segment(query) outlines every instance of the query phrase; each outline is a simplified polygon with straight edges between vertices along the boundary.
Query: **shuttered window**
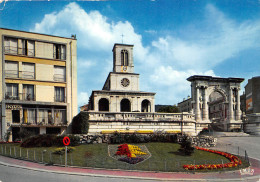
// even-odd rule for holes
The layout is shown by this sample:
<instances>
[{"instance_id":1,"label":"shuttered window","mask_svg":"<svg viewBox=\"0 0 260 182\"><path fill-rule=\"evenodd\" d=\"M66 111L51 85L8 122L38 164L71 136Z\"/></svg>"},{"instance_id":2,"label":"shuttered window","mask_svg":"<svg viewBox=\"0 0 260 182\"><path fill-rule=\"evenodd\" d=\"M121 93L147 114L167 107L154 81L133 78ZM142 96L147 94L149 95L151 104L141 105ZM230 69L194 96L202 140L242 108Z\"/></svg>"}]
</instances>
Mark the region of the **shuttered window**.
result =
<instances>
[{"instance_id":1,"label":"shuttered window","mask_svg":"<svg viewBox=\"0 0 260 182\"><path fill-rule=\"evenodd\" d=\"M5 77L10 78L18 78L18 62L6 61L5 64Z\"/></svg>"},{"instance_id":2,"label":"shuttered window","mask_svg":"<svg viewBox=\"0 0 260 182\"><path fill-rule=\"evenodd\" d=\"M17 54L18 47L17 46L18 39L15 38L5 37L4 42L4 49L5 53L10 54Z\"/></svg>"},{"instance_id":3,"label":"shuttered window","mask_svg":"<svg viewBox=\"0 0 260 182\"><path fill-rule=\"evenodd\" d=\"M65 67L57 66L55 66L54 69L54 81L56 81L65 82L66 80L66 71Z\"/></svg>"},{"instance_id":4,"label":"shuttered window","mask_svg":"<svg viewBox=\"0 0 260 182\"><path fill-rule=\"evenodd\" d=\"M34 79L35 77L35 64L29 63L23 63L22 66L22 70L23 68L22 73L22 78L30 79Z\"/></svg>"}]
</instances>

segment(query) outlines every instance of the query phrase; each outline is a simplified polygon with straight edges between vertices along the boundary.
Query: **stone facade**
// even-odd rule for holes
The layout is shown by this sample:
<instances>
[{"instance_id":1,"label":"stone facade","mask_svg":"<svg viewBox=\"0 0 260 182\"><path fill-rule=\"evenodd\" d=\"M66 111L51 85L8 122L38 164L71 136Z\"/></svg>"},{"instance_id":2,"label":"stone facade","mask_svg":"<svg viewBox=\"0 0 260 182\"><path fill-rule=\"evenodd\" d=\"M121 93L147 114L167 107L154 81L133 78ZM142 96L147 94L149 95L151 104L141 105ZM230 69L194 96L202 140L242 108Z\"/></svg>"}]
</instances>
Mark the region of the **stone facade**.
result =
<instances>
[{"instance_id":1,"label":"stone facade","mask_svg":"<svg viewBox=\"0 0 260 182\"><path fill-rule=\"evenodd\" d=\"M90 99L89 110L97 112L99 111L118 112L154 112L154 97L155 93L149 92L143 92L139 90L139 74L134 73L133 52L133 45L115 44L113 50L113 72L110 72L107 78L102 90L93 90Z\"/></svg>"},{"instance_id":2,"label":"stone facade","mask_svg":"<svg viewBox=\"0 0 260 182\"><path fill-rule=\"evenodd\" d=\"M139 74L134 73L133 48L133 45L115 44L113 50L113 72L110 72L107 78L102 90L93 90L89 102L88 109L90 126L89 131L90 134L96 134L105 132L109 133L122 130L134 132L161 131L176 133L187 133L191 135L194 135L200 131L204 127L199 125L197 127L193 114L184 113L180 114L155 113L154 99L155 93L151 92L144 92L139 90Z\"/></svg>"},{"instance_id":3,"label":"stone facade","mask_svg":"<svg viewBox=\"0 0 260 182\"><path fill-rule=\"evenodd\" d=\"M195 75L188 78L187 80L191 82L191 90L192 102L194 105L194 111L195 117L197 124L202 123L209 124L211 123L209 109L210 103L212 103L210 99L216 96L210 97L215 93L222 96L222 100L221 107L224 111L224 116L220 122L218 127L225 131L229 131L235 128L241 128L242 122L241 118L240 101L240 97L239 93L240 87L240 83L245 79L241 78L225 78L206 76L199 76ZM218 105L221 103L217 103Z\"/></svg>"}]
</instances>

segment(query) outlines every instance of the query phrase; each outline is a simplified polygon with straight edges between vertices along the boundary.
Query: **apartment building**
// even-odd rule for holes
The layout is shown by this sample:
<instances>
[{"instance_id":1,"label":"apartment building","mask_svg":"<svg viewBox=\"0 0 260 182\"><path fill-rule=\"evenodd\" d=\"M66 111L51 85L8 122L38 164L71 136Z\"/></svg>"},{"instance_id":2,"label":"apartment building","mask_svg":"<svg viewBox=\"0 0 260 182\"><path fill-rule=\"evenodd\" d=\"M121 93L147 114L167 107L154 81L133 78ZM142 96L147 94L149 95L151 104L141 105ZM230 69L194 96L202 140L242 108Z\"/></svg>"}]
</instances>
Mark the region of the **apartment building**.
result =
<instances>
[{"instance_id":1,"label":"apartment building","mask_svg":"<svg viewBox=\"0 0 260 182\"><path fill-rule=\"evenodd\" d=\"M0 92L1 109L0 132L1 139L5 139L6 134L10 136L9 141L16 140L20 131L27 130L36 134L54 134L65 133L69 130L69 126L72 119L77 113L77 51L75 35L70 38L66 38L49 35L6 29L0 28L1 40L0 50L2 55L0 59L0 84L2 88Z\"/></svg>"}]
</instances>

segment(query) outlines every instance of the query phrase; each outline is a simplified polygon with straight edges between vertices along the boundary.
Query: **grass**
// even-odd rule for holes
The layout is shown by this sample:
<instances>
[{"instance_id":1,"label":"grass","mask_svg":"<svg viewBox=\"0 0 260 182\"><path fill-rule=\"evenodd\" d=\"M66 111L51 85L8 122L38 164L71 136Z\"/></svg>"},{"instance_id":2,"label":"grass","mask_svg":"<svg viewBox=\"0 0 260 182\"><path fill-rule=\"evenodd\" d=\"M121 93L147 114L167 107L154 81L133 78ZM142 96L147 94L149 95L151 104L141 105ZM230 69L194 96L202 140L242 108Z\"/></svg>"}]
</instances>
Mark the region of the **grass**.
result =
<instances>
[{"instance_id":1,"label":"grass","mask_svg":"<svg viewBox=\"0 0 260 182\"><path fill-rule=\"evenodd\" d=\"M179 153L178 150L180 146L179 144L171 143L147 143L143 144L135 144L138 145L145 145L151 154L151 157L144 161L140 163L133 165L124 162L118 161L114 159L108 155L108 144L93 144L76 146L74 151L68 154L68 160L67 164L73 166L101 168L119 169L134 170L157 171L174 171L185 172L187 171L181 167L185 164L200 164L216 164L227 163L230 161L223 156L208 152L195 149L195 152L190 156L184 156ZM23 148L18 144L0 144L0 154L32 161L43 162L50 165L55 164L59 164L64 165L64 155L59 155L51 153L58 147L51 147L45 148L41 147L37 148ZM242 168L247 167L245 162L242 160L243 164L239 167ZM231 170L238 169L238 167L230 169L224 169L225 170ZM223 169L219 169L213 171L223 171ZM10 147L11 149L11 156L10 153ZM21 157L20 156L20 150L21 152ZM28 152L28 158L27 155L27 150Z\"/></svg>"}]
</instances>

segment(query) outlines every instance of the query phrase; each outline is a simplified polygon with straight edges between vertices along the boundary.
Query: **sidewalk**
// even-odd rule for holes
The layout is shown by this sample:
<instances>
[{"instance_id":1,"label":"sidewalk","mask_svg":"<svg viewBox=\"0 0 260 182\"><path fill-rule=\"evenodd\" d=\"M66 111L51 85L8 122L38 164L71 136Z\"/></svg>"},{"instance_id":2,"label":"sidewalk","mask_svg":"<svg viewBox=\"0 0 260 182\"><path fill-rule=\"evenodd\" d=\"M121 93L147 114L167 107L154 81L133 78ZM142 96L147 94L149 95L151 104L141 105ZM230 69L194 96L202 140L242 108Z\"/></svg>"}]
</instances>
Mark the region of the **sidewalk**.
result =
<instances>
[{"instance_id":1,"label":"sidewalk","mask_svg":"<svg viewBox=\"0 0 260 182\"><path fill-rule=\"evenodd\" d=\"M30 170L41 171L53 173L59 173L72 175L91 176L112 177L140 179L162 180L167 181L165 180L174 181L203 181L201 180L210 181L221 181L225 180L240 181L256 181L260 180L260 161L250 158L251 165L250 170L244 171L244 175L239 171L230 172L222 173L197 173L193 174L183 173L177 173L155 172L128 171L112 170L97 169L87 168L89 169L83 168L66 167L54 166L48 166L41 164L20 160L15 159L2 156L0 156L0 165L3 165L11 167L22 168ZM251 173L253 168L254 174Z\"/></svg>"}]
</instances>

